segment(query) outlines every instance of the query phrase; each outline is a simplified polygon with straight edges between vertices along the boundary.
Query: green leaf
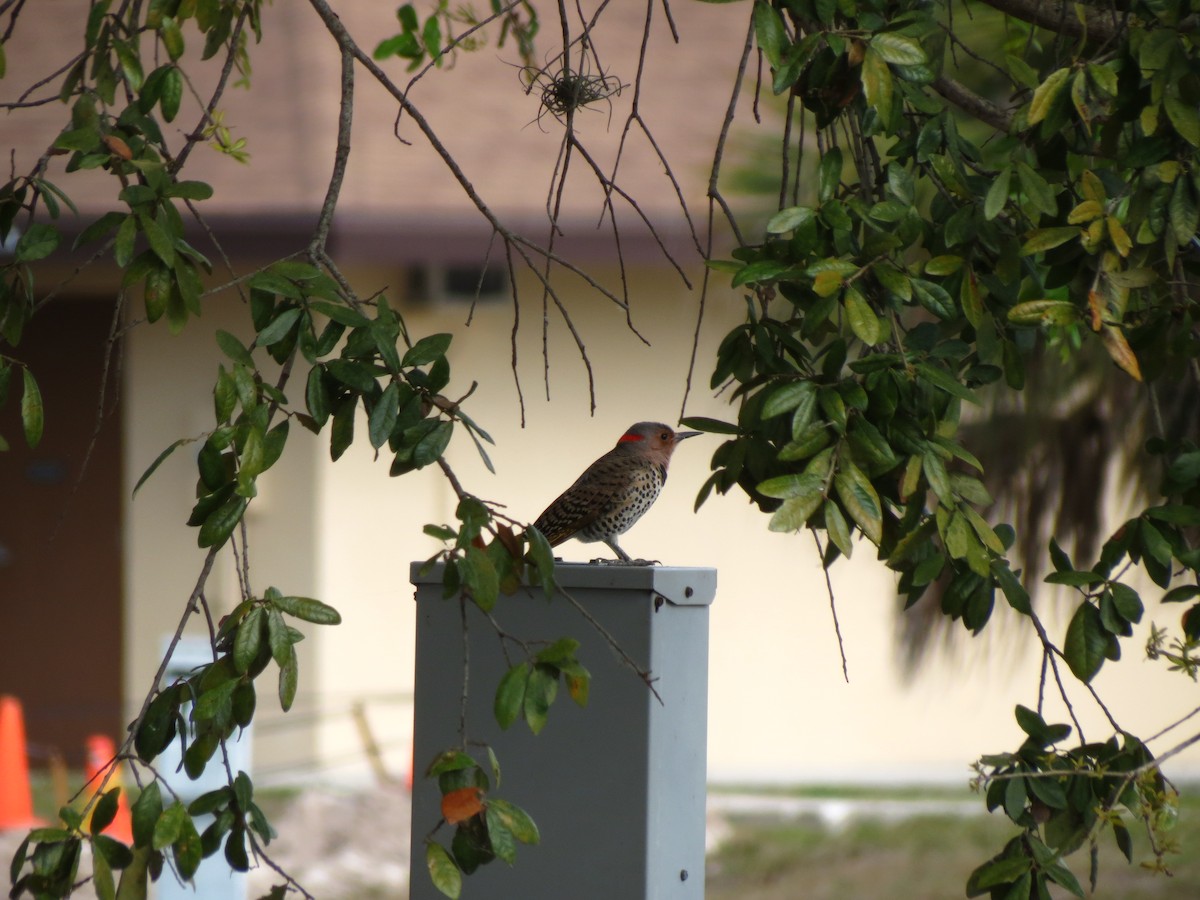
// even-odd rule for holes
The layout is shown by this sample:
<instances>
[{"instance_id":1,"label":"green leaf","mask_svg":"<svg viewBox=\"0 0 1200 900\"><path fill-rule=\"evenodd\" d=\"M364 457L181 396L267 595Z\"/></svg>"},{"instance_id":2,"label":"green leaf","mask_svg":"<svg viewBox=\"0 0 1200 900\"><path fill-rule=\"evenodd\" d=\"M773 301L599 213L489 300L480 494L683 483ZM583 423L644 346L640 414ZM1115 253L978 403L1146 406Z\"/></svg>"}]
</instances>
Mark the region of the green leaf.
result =
<instances>
[{"instance_id":1,"label":"green leaf","mask_svg":"<svg viewBox=\"0 0 1200 900\"><path fill-rule=\"evenodd\" d=\"M285 712L289 711L294 701L298 688L298 659L293 646L289 645L286 661L279 666L278 692L281 708Z\"/></svg>"},{"instance_id":2,"label":"green leaf","mask_svg":"<svg viewBox=\"0 0 1200 900\"><path fill-rule=\"evenodd\" d=\"M242 517L249 502L247 497L236 495L231 497L209 515L201 526L198 537L198 546L203 547L218 547L224 544Z\"/></svg>"},{"instance_id":3,"label":"green leaf","mask_svg":"<svg viewBox=\"0 0 1200 900\"><path fill-rule=\"evenodd\" d=\"M462 874L448 852L440 844L430 841L426 846L426 868L435 887L444 895L452 900L458 900L462 890Z\"/></svg>"},{"instance_id":4,"label":"green leaf","mask_svg":"<svg viewBox=\"0 0 1200 900\"><path fill-rule=\"evenodd\" d=\"M710 433L735 435L739 433L739 429L737 425L706 417L687 417L682 420L681 424L687 428Z\"/></svg>"},{"instance_id":5,"label":"green leaf","mask_svg":"<svg viewBox=\"0 0 1200 900\"><path fill-rule=\"evenodd\" d=\"M252 356L247 348L242 344L240 340L230 333L219 328L214 335L219 348L232 360L253 368L255 364Z\"/></svg>"},{"instance_id":6,"label":"green leaf","mask_svg":"<svg viewBox=\"0 0 1200 900\"><path fill-rule=\"evenodd\" d=\"M148 842L140 842L133 850L130 861L124 870L117 888L116 900L145 900L148 894L149 867L150 862L158 855L148 846Z\"/></svg>"},{"instance_id":7,"label":"green leaf","mask_svg":"<svg viewBox=\"0 0 1200 900\"><path fill-rule=\"evenodd\" d=\"M297 596L279 596L270 601L276 607L288 614L308 622L321 625L335 625L340 624L342 620L340 614L335 608L315 599Z\"/></svg>"},{"instance_id":8,"label":"green leaf","mask_svg":"<svg viewBox=\"0 0 1200 900\"><path fill-rule=\"evenodd\" d=\"M1028 117L1028 124L1033 125L1045 119L1055 101L1065 86L1071 73L1070 68L1063 68L1055 71L1035 90L1031 99Z\"/></svg>"},{"instance_id":9,"label":"green leaf","mask_svg":"<svg viewBox=\"0 0 1200 900\"><path fill-rule=\"evenodd\" d=\"M753 19L757 43L772 68L777 70L780 66L782 54L788 43L786 32L780 12L765 0L755 0Z\"/></svg>"},{"instance_id":10,"label":"green leaf","mask_svg":"<svg viewBox=\"0 0 1200 900\"><path fill-rule=\"evenodd\" d=\"M1083 602L1072 618L1068 627L1063 647L1063 654L1068 665L1077 678L1087 683L1098 673L1106 657L1110 640L1102 625L1100 613L1091 603Z\"/></svg>"},{"instance_id":11,"label":"green leaf","mask_svg":"<svg viewBox=\"0 0 1200 900\"><path fill-rule=\"evenodd\" d=\"M1079 587L1083 587L1101 583L1105 580L1103 576L1087 570L1079 571L1061 571L1049 574L1045 577L1044 582L1051 584L1058 584Z\"/></svg>"},{"instance_id":12,"label":"green leaf","mask_svg":"<svg viewBox=\"0 0 1200 900\"><path fill-rule=\"evenodd\" d=\"M494 608L499 592L499 577L493 562L486 552L473 545L467 548L466 554L459 562L463 582L469 587L472 601L485 613L489 612Z\"/></svg>"},{"instance_id":13,"label":"green leaf","mask_svg":"<svg viewBox=\"0 0 1200 900\"><path fill-rule=\"evenodd\" d=\"M820 158L818 166L818 192L820 200L823 204L835 196L840 183L843 164L843 159L841 149L835 146L828 149Z\"/></svg>"},{"instance_id":14,"label":"green leaf","mask_svg":"<svg viewBox=\"0 0 1200 900\"><path fill-rule=\"evenodd\" d=\"M41 440L44 428L44 409L42 397L37 383L30 369L26 367L22 369L23 379L23 391L21 403L21 418L26 442L31 449L37 447Z\"/></svg>"},{"instance_id":15,"label":"green leaf","mask_svg":"<svg viewBox=\"0 0 1200 900\"><path fill-rule=\"evenodd\" d=\"M761 418L765 420L795 409L808 395L815 395L815 385L808 380L786 382L773 390L762 405Z\"/></svg>"},{"instance_id":16,"label":"green leaf","mask_svg":"<svg viewBox=\"0 0 1200 900\"><path fill-rule=\"evenodd\" d=\"M214 191L212 186L205 182L197 181L180 181L168 185L163 192L163 196L200 201L212 198Z\"/></svg>"},{"instance_id":17,"label":"green leaf","mask_svg":"<svg viewBox=\"0 0 1200 900\"><path fill-rule=\"evenodd\" d=\"M880 342L886 335L886 327L859 291L851 287L846 289L843 300L849 324L855 336L865 344L874 345Z\"/></svg>"},{"instance_id":18,"label":"green leaf","mask_svg":"<svg viewBox=\"0 0 1200 900\"><path fill-rule=\"evenodd\" d=\"M323 375L323 369L319 366L314 366L307 375L305 397L308 410L314 421L319 428L324 426L330 416L331 410L330 406L331 402L330 393L324 382Z\"/></svg>"},{"instance_id":19,"label":"green leaf","mask_svg":"<svg viewBox=\"0 0 1200 900\"><path fill-rule=\"evenodd\" d=\"M302 313L302 309L298 307L292 307L281 312L265 327L259 331L257 338L258 345L264 347L272 346L285 338L292 329Z\"/></svg>"},{"instance_id":20,"label":"green leaf","mask_svg":"<svg viewBox=\"0 0 1200 900\"><path fill-rule=\"evenodd\" d=\"M132 493L135 495L140 488L166 459L179 447L185 444L193 442L195 438L181 438L171 444L159 454L147 469L145 470L136 483Z\"/></svg>"},{"instance_id":21,"label":"green leaf","mask_svg":"<svg viewBox=\"0 0 1200 900\"><path fill-rule=\"evenodd\" d=\"M1040 713L1019 704L1015 708L1015 718L1019 726L1025 734L1036 739L1040 739L1047 729L1047 725Z\"/></svg>"},{"instance_id":22,"label":"green leaf","mask_svg":"<svg viewBox=\"0 0 1200 900\"><path fill-rule=\"evenodd\" d=\"M257 657L262 641L266 624L266 610L261 606L255 606L238 627L234 643L233 660L236 670L240 673L246 673Z\"/></svg>"},{"instance_id":23,"label":"green leaf","mask_svg":"<svg viewBox=\"0 0 1200 900\"><path fill-rule=\"evenodd\" d=\"M1111 822L1113 830L1114 838L1119 849L1128 862L1132 863L1133 849L1133 843L1131 835L1127 827L1120 820L1115 820Z\"/></svg>"},{"instance_id":24,"label":"green leaf","mask_svg":"<svg viewBox=\"0 0 1200 900\"><path fill-rule=\"evenodd\" d=\"M786 500L773 514L768 526L769 530L776 532L793 532L803 527L826 499L823 490L824 485L823 480L810 476L801 477L812 478L816 487L809 493Z\"/></svg>"},{"instance_id":25,"label":"green leaf","mask_svg":"<svg viewBox=\"0 0 1200 900\"><path fill-rule=\"evenodd\" d=\"M922 65L929 61L925 52L918 41L911 37L892 32L876 33L870 40L869 48L878 53L880 57L888 63L903 66Z\"/></svg>"},{"instance_id":26,"label":"green leaf","mask_svg":"<svg viewBox=\"0 0 1200 900\"><path fill-rule=\"evenodd\" d=\"M144 80L144 75L137 49L133 45L117 40L114 45L123 73L131 91L135 94L139 92Z\"/></svg>"},{"instance_id":27,"label":"green leaf","mask_svg":"<svg viewBox=\"0 0 1200 900\"><path fill-rule=\"evenodd\" d=\"M489 804L486 808L485 815L489 843L496 856L511 865L515 862L516 850L516 841L514 836L508 828L499 812Z\"/></svg>"},{"instance_id":28,"label":"green leaf","mask_svg":"<svg viewBox=\"0 0 1200 900\"><path fill-rule=\"evenodd\" d=\"M1023 816L1027 796L1023 777L1012 777L1006 781L1005 786L1003 802L1005 814L1013 821L1017 821Z\"/></svg>"},{"instance_id":29,"label":"green leaf","mask_svg":"<svg viewBox=\"0 0 1200 900\"><path fill-rule=\"evenodd\" d=\"M1197 111L1195 104L1186 103L1171 95L1163 97L1163 106L1172 125L1178 134L1194 147L1200 147L1200 115Z\"/></svg>"},{"instance_id":30,"label":"green leaf","mask_svg":"<svg viewBox=\"0 0 1200 900\"><path fill-rule=\"evenodd\" d=\"M1144 607L1139 595L1135 590L1121 583L1112 583L1110 587L1115 609L1122 619L1131 623L1138 623L1143 615ZM1200 595L1199 589L1196 595ZM1168 599L1164 597L1164 602Z\"/></svg>"},{"instance_id":31,"label":"green leaf","mask_svg":"<svg viewBox=\"0 0 1200 900\"><path fill-rule=\"evenodd\" d=\"M1028 593L1024 588L1005 560L993 560L990 566L992 573L1011 607L1023 615L1031 615L1032 611Z\"/></svg>"},{"instance_id":32,"label":"green leaf","mask_svg":"<svg viewBox=\"0 0 1200 900\"><path fill-rule=\"evenodd\" d=\"M1028 856L1020 855L1012 857L1003 857L990 860L975 869L968 878L966 892L967 897L976 897L988 892L992 888L1014 882L1030 871L1033 862ZM1024 896L1029 896L1027 891Z\"/></svg>"},{"instance_id":33,"label":"green leaf","mask_svg":"<svg viewBox=\"0 0 1200 900\"><path fill-rule=\"evenodd\" d=\"M141 792L131 807L131 821L133 835L136 843L140 845L147 845L151 843L155 827L163 809L161 791L157 780L149 783Z\"/></svg>"},{"instance_id":34,"label":"green leaf","mask_svg":"<svg viewBox=\"0 0 1200 900\"><path fill-rule=\"evenodd\" d=\"M190 817L185 817L182 822L179 836L172 846L173 853L179 875L186 880L191 880L196 873L202 860L202 847L200 837L193 821Z\"/></svg>"},{"instance_id":35,"label":"green leaf","mask_svg":"<svg viewBox=\"0 0 1200 900\"><path fill-rule=\"evenodd\" d=\"M175 801L162 812L154 826L152 841L152 847L156 850L160 850L174 843L179 837L183 828L183 822L189 818L186 810L181 802Z\"/></svg>"},{"instance_id":36,"label":"green leaf","mask_svg":"<svg viewBox=\"0 0 1200 900\"><path fill-rule=\"evenodd\" d=\"M1052 249L1061 245L1071 240L1079 238L1081 231L1078 227L1067 226L1036 229L1028 233L1021 249L1021 255L1026 256Z\"/></svg>"},{"instance_id":37,"label":"green leaf","mask_svg":"<svg viewBox=\"0 0 1200 900\"><path fill-rule=\"evenodd\" d=\"M547 665L539 664L531 669L526 686L524 701L524 715L532 733L536 735L545 727L549 709L557 694L558 680L556 671Z\"/></svg>"},{"instance_id":38,"label":"green leaf","mask_svg":"<svg viewBox=\"0 0 1200 900\"><path fill-rule=\"evenodd\" d=\"M43 222L35 222L21 235L13 252L13 257L16 262L33 262L49 256L58 246L62 236L54 226Z\"/></svg>"},{"instance_id":39,"label":"green leaf","mask_svg":"<svg viewBox=\"0 0 1200 900\"><path fill-rule=\"evenodd\" d=\"M570 698L581 708L586 708L590 697L590 690L591 676L589 671L576 661L572 660L561 664L560 669L566 684Z\"/></svg>"},{"instance_id":40,"label":"green leaf","mask_svg":"<svg viewBox=\"0 0 1200 900\"><path fill-rule=\"evenodd\" d=\"M176 692L173 688L168 688L158 694L151 703L135 736L135 750L139 758L147 762L152 761L174 737L176 732L176 717L178 710L178 700Z\"/></svg>"},{"instance_id":41,"label":"green leaf","mask_svg":"<svg viewBox=\"0 0 1200 900\"><path fill-rule=\"evenodd\" d=\"M1017 325L1067 325L1080 320L1079 310L1071 301L1041 299L1018 303L1007 312L1007 321Z\"/></svg>"},{"instance_id":42,"label":"green leaf","mask_svg":"<svg viewBox=\"0 0 1200 900\"><path fill-rule=\"evenodd\" d=\"M384 390L372 409L369 419L369 441L375 449L381 448L387 441L397 422L399 410L399 383L393 380Z\"/></svg>"},{"instance_id":43,"label":"green leaf","mask_svg":"<svg viewBox=\"0 0 1200 900\"><path fill-rule=\"evenodd\" d=\"M531 559L537 569L541 585L547 598L552 597L556 587L554 578L555 566L553 551L549 543L541 532L531 525L526 531L526 537L529 543L529 551Z\"/></svg>"},{"instance_id":44,"label":"green leaf","mask_svg":"<svg viewBox=\"0 0 1200 900\"><path fill-rule=\"evenodd\" d=\"M416 467L420 468L435 462L440 459L451 439L453 432L453 421L441 421L427 434L419 440L413 450L412 461Z\"/></svg>"},{"instance_id":45,"label":"green leaf","mask_svg":"<svg viewBox=\"0 0 1200 900\"><path fill-rule=\"evenodd\" d=\"M822 506L825 519L826 531L830 539L847 559L852 555L853 546L849 529L844 517L836 502L829 500Z\"/></svg>"},{"instance_id":46,"label":"green leaf","mask_svg":"<svg viewBox=\"0 0 1200 900\"><path fill-rule=\"evenodd\" d=\"M774 477L759 483L756 489L761 493L769 497L787 500L795 498L806 498L816 490L819 494L824 486L824 479L815 474L806 473L804 474L791 474Z\"/></svg>"},{"instance_id":47,"label":"green leaf","mask_svg":"<svg viewBox=\"0 0 1200 900\"><path fill-rule=\"evenodd\" d=\"M175 258L174 241L157 219L147 214L139 212L138 221L151 249L169 270L174 264Z\"/></svg>"},{"instance_id":48,"label":"green leaf","mask_svg":"<svg viewBox=\"0 0 1200 900\"><path fill-rule=\"evenodd\" d=\"M1162 598L1161 602L1167 603L1178 602L1185 602L1200 595L1200 587L1193 585L1183 585L1170 590ZM1119 587L1132 594L1132 599L1137 599L1137 594L1126 586L1113 584L1115 601L1115 590ZM1134 608L1130 598L1126 595L1127 608L1132 609ZM1141 604L1139 599L1136 608L1139 618L1141 613ZM1137 621L1135 618L1129 621Z\"/></svg>"},{"instance_id":49,"label":"green leaf","mask_svg":"<svg viewBox=\"0 0 1200 900\"><path fill-rule=\"evenodd\" d=\"M119 786L106 791L97 802L93 810L88 828L90 834L95 835L103 832L114 819L118 810L118 804L121 790Z\"/></svg>"},{"instance_id":50,"label":"green leaf","mask_svg":"<svg viewBox=\"0 0 1200 900\"><path fill-rule=\"evenodd\" d=\"M98 900L116 900L116 888L111 865L103 854L99 852L93 847L92 858L93 877L92 881Z\"/></svg>"},{"instance_id":51,"label":"green leaf","mask_svg":"<svg viewBox=\"0 0 1200 900\"><path fill-rule=\"evenodd\" d=\"M401 361L402 365L406 367L422 366L431 363L444 356L451 342L453 336L448 333L440 333L423 337L405 353Z\"/></svg>"},{"instance_id":52,"label":"green leaf","mask_svg":"<svg viewBox=\"0 0 1200 900\"><path fill-rule=\"evenodd\" d=\"M847 458L839 460L837 472L834 479L834 486L843 506L866 536L877 545L882 541L882 508L878 495L867 476Z\"/></svg>"},{"instance_id":53,"label":"green leaf","mask_svg":"<svg viewBox=\"0 0 1200 900\"><path fill-rule=\"evenodd\" d=\"M430 778L439 776L445 773L459 771L470 768L478 768L478 763L469 754L457 749L449 749L441 752L433 759L426 769L425 777Z\"/></svg>"},{"instance_id":54,"label":"green leaf","mask_svg":"<svg viewBox=\"0 0 1200 900\"><path fill-rule=\"evenodd\" d=\"M509 669L499 683L494 702L494 714L497 722L502 729L506 729L514 723L523 710L527 684L532 667L529 662L525 661Z\"/></svg>"},{"instance_id":55,"label":"green leaf","mask_svg":"<svg viewBox=\"0 0 1200 900\"><path fill-rule=\"evenodd\" d=\"M1030 166L1021 160L1016 160L1016 169L1020 177L1021 187L1033 208L1047 215L1054 215L1057 211L1057 206L1053 192L1045 178Z\"/></svg>"},{"instance_id":56,"label":"green leaf","mask_svg":"<svg viewBox=\"0 0 1200 900\"><path fill-rule=\"evenodd\" d=\"M1059 860L1042 868L1047 878L1066 889L1075 896L1082 899L1086 897L1085 892L1074 875Z\"/></svg>"},{"instance_id":57,"label":"green leaf","mask_svg":"<svg viewBox=\"0 0 1200 900\"><path fill-rule=\"evenodd\" d=\"M1032 774L1025 780L1030 793L1044 804L1052 809L1059 810L1065 809L1068 805L1065 788L1058 777L1040 777Z\"/></svg>"},{"instance_id":58,"label":"green leaf","mask_svg":"<svg viewBox=\"0 0 1200 900\"><path fill-rule=\"evenodd\" d=\"M540 833L534 821L523 809L508 801L497 798L493 798L488 801L490 808L494 808L507 828L520 842L534 846L540 842Z\"/></svg>"},{"instance_id":59,"label":"green leaf","mask_svg":"<svg viewBox=\"0 0 1200 900\"><path fill-rule=\"evenodd\" d=\"M794 206L783 209L773 215L766 225L766 232L773 234L779 234L794 230L813 220L816 215L815 211L809 207Z\"/></svg>"},{"instance_id":60,"label":"green leaf","mask_svg":"<svg viewBox=\"0 0 1200 900\"><path fill-rule=\"evenodd\" d=\"M955 315L955 307L952 299L947 291L940 285L934 282L919 278L912 278L910 281L912 290L919 303L935 315L944 320L952 320Z\"/></svg>"},{"instance_id":61,"label":"green leaf","mask_svg":"<svg viewBox=\"0 0 1200 900\"><path fill-rule=\"evenodd\" d=\"M1182 245L1187 244L1195 234L1200 220L1200 215L1192 188L1187 178L1177 178L1168 207L1171 226L1177 241Z\"/></svg>"},{"instance_id":62,"label":"green leaf","mask_svg":"<svg viewBox=\"0 0 1200 900\"><path fill-rule=\"evenodd\" d=\"M952 375L941 368L929 363L921 362L916 364L915 368L919 377L941 390L953 396L977 405L981 403L974 391L967 387Z\"/></svg>"},{"instance_id":63,"label":"green leaf","mask_svg":"<svg viewBox=\"0 0 1200 900\"><path fill-rule=\"evenodd\" d=\"M989 188L985 198L984 209L984 216L987 221L993 220L1003 210L1008 200L1012 170L1011 166L1005 166L998 174Z\"/></svg>"},{"instance_id":64,"label":"green leaf","mask_svg":"<svg viewBox=\"0 0 1200 900\"><path fill-rule=\"evenodd\" d=\"M884 57L877 49L877 45L874 40L866 49L861 70L861 74L864 97L868 105L876 110L880 119L886 122L891 116L894 88L892 74Z\"/></svg>"},{"instance_id":65,"label":"green leaf","mask_svg":"<svg viewBox=\"0 0 1200 900\"><path fill-rule=\"evenodd\" d=\"M74 242L74 247L77 248L91 242L105 237L112 231L120 228L128 219L128 214L110 210L82 231Z\"/></svg>"}]
</instances>

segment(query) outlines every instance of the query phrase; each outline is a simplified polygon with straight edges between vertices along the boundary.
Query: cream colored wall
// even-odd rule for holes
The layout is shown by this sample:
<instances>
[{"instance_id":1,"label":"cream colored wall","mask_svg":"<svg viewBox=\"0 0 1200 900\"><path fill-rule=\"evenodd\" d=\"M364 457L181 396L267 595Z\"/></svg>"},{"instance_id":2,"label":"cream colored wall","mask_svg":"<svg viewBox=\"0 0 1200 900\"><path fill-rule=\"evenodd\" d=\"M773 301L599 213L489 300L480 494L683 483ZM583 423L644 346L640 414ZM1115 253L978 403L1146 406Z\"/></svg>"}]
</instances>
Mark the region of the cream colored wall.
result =
<instances>
[{"instance_id":1,"label":"cream colored wall","mask_svg":"<svg viewBox=\"0 0 1200 900\"><path fill-rule=\"evenodd\" d=\"M725 780L926 779L965 780L977 754L1015 748L1022 738L1011 718L1013 704L1036 702L1038 655L1021 628L1002 621L975 640L962 636L955 656L939 656L910 685L902 681L893 639L893 578L865 545L832 572L851 680L843 682L824 579L809 537L769 534L763 517L738 496L714 497L695 515L691 507L719 438L705 436L681 446L661 500L622 541L628 552L672 565L718 567L720 588L712 612L709 758L712 777ZM412 689L414 612L407 563L438 551L440 543L421 534L423 524L453 520L454 497L436 470L391 479L363 439L336 464L329 463L327 443L295 428L281 467L267 476L249 518L256 591L274 583L286 592L309 593L337 606L345 620L336 628L307 626L295 723L280 728L274 697L263 691L256 768L266 775L287 775L288 764L321 761L320 775L337 779L365 777L368 770L349 708L360 701L392 774L407 771L410 721L404 697ZM465 306L404 306L413 335L453 330L451 397L480 382L466 409L498 442L489 449L498 474L488 474L465 435L457 434L447 455L467 489L500 503L517 519L531 520L633 421L649 418L677 421L694 325L694 302L669 276L642 269L634 272L635 322L652 343L648 348L625 330L623 313L593 295L571 293L569 303L595 369L598 411L590 417L584 372L564 327L552 317L551 402L541 381L540 291L525 278L520 370L528 424L522 431L509 361L509 302L480 307L467 330ZM135 697L153 673L160 635L173 628L203 558L183 520L195 478L192 455L182 448L140 492L127 517L127 567L130 603L126 672L129 697ZM132 483L166 443L211 428L210 386L216 363L211 337L214 327L233 328L235 309L214 308L179 337L135 330L126 361L127 480ZM1137 659L1106 668L1097 684L1120 722L1138 733L1150 734L1195 704L1193 683ZM712 295L688 414L727 417L728 408L708 392L708 361L728 322L740 315L740 301L727 290ZM1072 696L1091 740L1107 736L1101 716L1081 689ZM237 586L226 562L209 594L216 608L229 609ZM350 273L363 291L398 282L396 272ZM558 549L569 560L601 556L599 546L570 542ZM1174 769L1200 775L1200 754L1183 755ZM1055 635L1065 629L1064 615L1049 615ZM1140 638L1125 643L1127 654L1137 656Z\"/></svg>"}]
</instances>

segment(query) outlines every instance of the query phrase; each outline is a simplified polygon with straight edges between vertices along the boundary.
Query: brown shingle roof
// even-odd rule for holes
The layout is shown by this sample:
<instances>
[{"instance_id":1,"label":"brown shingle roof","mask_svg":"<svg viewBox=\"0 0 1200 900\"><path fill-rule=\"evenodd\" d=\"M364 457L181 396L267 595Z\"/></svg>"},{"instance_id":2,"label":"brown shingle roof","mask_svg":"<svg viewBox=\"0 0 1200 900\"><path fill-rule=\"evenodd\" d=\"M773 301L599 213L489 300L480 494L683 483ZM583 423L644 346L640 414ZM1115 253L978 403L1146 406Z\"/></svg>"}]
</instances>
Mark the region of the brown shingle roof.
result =
<instances>
[{"instance_id":1,"label":"brown shingle roof","mask_svg":"<svg viewBox=\"0 0 1200 900\"><path fill-rule=\"evenodd\" d=\"M264 41L250 47L253 66L250 91L229 87L220 105L235 136L247 138L252 162L242 166L205 147L195 148L186 176L212 182L218 193L200 206L208 214L310 226L320 206L332 166L338 108L339 60L334 42L308 3L280 2L264 7ZM545 232L547 189L564 128L547 114L538 124L538 91L527 95L518 76L512 44L498 50L493 39L482 50L459 54L452 67L429 72L409 94L483 198L499 216L541 238ZM672 43L660 0L649 0L654 22L639 108L682 184L691 212L702 220L707 173L745 35L747 4L676 3L671 8L682 42ZM359 66L350 167L341 196L337 227L385 241L405 235L423 237L485 227L442 161L410 120L401 120L400 134L413 142L408 147L392 135L397 103ZM629 86L608 104L577 114L576 126L590 152L609 171L631 101L646 3L616 0L607 5L594 39L608 72ZM9 51L8 77L0 85L3 97L10 101L30 80L30 71L43 76L78 47L86 4L80 0L39 0L24 10ZM630 136L618 179L666 234L686 235L677 198L645 137L635 128ZM64 122L65 108L56 103L3 116L1 145L16 147L16 171L27 171ZM356 1L333 4L343 21L368 54L379 40L397 31L393 3ZM576 158L564 202L564 220L590 232L599 218L602 196L595 181ZM110 176L62 179L60 162L51 178L64 185L84 210L107 208L119 187ZM549 55L560 40L554 3L538 2L543 14L538 52ZM199 117L194 102L169 126L168 141L176 148ZM200 41L194 26L185 27L189 72L196 68ZM401 87L409 81L402 60L391 59L381 65ZM643 230L627 207L618 206L618 217L631 238Z\"/></svg>"}]
</instances>

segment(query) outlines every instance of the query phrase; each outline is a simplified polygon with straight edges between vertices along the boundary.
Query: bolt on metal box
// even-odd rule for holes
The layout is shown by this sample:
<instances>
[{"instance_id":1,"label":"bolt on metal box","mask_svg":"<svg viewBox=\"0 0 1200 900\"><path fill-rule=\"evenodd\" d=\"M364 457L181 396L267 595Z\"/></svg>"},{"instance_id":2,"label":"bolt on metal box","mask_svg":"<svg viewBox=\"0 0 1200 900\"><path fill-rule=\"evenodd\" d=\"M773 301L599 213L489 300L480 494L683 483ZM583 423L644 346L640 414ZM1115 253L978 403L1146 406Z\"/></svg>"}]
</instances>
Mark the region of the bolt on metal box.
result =
<instances>
[{"instance_id":1,"label":"bolt on metal box","mask_svg":"<svg viewBox=\"0 0 1200 900\"><path fill-rule=\"evenodd\" d=\"M499 759L502 780L491 791L523 808L538 823L540 844L519 846L513 868L497 858L464 879L463 896L469 900L561 900L702 900L704 893L708 640L709 609L716 590L716 569L559 564L554 572L558 585L595 621L594 625L566 596L547 599L541 587L524 587L511 596L501 595L489 620L471 602L466 604L469 693L466 717L467 741L490 744ZM411 571L417 602L411 900L442 898L425 870L425 839L442 817L437 780L420 777L438 752L459 745L464 651L462 608L458 598L442 599L442 566L423 574L414 562ZM560 689L541 734L534 736L522 718L503 731L492 714L495 691L506 670L527 658L518 644L506 639L507 659L496 627L528 644L531 653L565 636L580 640L578 659L592 673L589 705L581 709ZM612 647L597 625L653 680L654 693ZM473 742L465 748L487 770L487 751ZM448 846L454 829L443 824L433 838Z\"/></svg>"}]
</instances>

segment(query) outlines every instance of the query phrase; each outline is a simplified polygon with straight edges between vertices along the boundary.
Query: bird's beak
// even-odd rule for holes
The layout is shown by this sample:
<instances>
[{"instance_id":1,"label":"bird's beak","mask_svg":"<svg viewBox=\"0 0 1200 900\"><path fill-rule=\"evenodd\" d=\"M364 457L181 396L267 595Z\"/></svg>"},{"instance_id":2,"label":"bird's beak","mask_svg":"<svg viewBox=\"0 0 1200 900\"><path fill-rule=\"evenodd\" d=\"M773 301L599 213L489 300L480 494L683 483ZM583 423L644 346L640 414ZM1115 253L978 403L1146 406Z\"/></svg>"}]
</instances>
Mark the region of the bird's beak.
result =
<instances>
[{"instance_id":1,"label":"bird's beak","mask_svg":"<svg viewBox=\"0 0 1200 900\"><path fill-rule=\"evenodd\" d=\"M677 432L675 435L675 443L688 438L699 436L702 432L691 431L687 431L683 432Z\"/></svg>"}]
</instances>

